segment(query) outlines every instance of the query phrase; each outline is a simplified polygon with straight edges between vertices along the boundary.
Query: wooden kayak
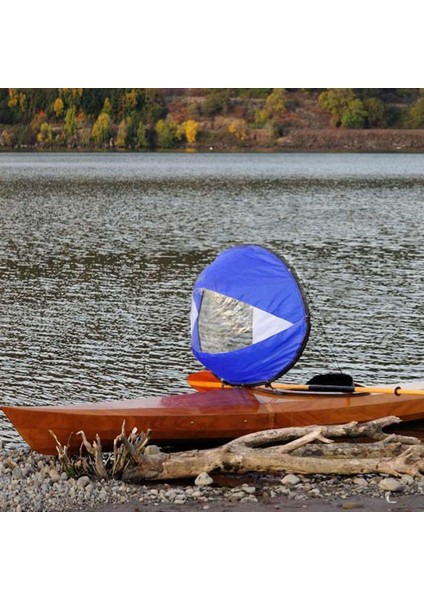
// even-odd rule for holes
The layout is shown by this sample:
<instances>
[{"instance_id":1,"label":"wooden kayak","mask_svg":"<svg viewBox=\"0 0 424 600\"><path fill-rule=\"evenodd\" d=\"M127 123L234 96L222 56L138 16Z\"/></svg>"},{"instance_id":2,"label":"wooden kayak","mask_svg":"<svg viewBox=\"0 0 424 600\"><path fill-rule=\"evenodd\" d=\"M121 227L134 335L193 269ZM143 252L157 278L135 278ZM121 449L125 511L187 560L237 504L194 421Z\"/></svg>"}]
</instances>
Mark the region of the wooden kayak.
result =
<instances>
[{"instance_id":1,"label":"wooden kayak","mask_svg":"<svg viewBox=\"0 0 424 600\"><path fill-rule=\"evenodd\" d=\"M83 429L91 442L99 434L104 450L113 449L113 441L120 432L125 419L127 433L136 426L139 431L152 430L151 438L154 443L171 445L189 442L195 444L215 444L249 433L265 429L318 424L335 424L353 421L362 422L392 415L400 417L404 421L415 421L424 419L424 398L422 394L404 396L382 393L344 393L279 392L256 388L233 388L160 397L97 403L86 403L64 406L13 407L4 405L0 407L29 446L38 453L56 455L55 441L48 430L53 431L61 443L69 446L71 452L78 452L82 439L75 434Z\"/></svg>"}]
</instances>

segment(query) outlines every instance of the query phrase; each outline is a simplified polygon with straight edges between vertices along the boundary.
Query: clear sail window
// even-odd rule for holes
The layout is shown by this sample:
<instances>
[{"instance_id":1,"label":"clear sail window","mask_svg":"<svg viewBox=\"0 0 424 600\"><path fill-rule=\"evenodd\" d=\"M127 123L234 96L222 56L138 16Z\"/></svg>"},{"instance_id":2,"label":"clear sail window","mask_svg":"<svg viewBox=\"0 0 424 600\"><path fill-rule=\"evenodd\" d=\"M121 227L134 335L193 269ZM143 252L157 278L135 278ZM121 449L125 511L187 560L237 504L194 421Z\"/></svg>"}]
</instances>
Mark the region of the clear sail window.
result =
<instances>
[{"instance_id":1,"label":"clear sail window","mask_svg":"<svg viewBox=\"0 0 424 600\"><path fill-rule=\"evenodd\" d=\"M253 307L243 302L216 292L208 290L203 290L198 320L198 327L201 350L208 353L223 353L240 349L253 344Z\"/></svg>"}]
</instances>

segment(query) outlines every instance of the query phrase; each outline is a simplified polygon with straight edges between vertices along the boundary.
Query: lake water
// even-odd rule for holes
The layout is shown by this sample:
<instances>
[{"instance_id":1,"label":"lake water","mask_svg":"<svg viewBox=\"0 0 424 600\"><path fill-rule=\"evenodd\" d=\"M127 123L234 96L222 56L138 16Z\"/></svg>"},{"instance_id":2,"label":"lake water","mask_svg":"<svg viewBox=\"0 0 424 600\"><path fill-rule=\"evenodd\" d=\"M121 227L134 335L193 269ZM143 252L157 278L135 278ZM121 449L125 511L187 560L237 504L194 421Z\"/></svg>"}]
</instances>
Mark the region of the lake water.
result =
<instances>
[{"instance_id":1,"label":"lake water","mask_svg":"<svg viewBox=\"0 0 424 600\"><path fill-rule=\"evenodd\" d=\"M304 381L318 373L340 368L367 384L423 379L424 251L424 154L14 154L0 153L0 403L22 405L61 404L188 392L185 375L201 367L191 354L189 317L191 289L200 271L223 249L239 243L262 244L286 257L296 270L304 286L312 311L312 333L302 359L283 380ZM20 439L6 418L0 417L0 439L16 444Z\"/></svg>"}]
</instances>

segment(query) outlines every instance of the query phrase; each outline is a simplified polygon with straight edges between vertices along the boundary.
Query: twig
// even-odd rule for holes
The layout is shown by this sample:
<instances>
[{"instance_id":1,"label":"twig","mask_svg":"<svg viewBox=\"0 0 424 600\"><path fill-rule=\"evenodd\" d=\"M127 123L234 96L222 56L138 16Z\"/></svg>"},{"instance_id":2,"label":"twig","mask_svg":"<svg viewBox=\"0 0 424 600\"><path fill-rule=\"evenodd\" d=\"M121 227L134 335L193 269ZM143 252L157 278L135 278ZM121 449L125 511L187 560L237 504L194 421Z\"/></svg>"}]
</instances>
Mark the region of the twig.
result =
<instances>
[{"instance_id":1,"label":"twig","mask_svg":"<svg viewBox=\"0 0 424 600\"><path fill-rule=\"evenodd\" d=\"M108 474L104 463L102 457L102 450L100 438L98 434L96 434L96 440L91 445L88 441L83 430L76 433L82 437L82 444L86 449L89 455L93 458L94 462L94 466L93 468L96 474L99 479L108 479Z\"/></svg>"}]
</instances>

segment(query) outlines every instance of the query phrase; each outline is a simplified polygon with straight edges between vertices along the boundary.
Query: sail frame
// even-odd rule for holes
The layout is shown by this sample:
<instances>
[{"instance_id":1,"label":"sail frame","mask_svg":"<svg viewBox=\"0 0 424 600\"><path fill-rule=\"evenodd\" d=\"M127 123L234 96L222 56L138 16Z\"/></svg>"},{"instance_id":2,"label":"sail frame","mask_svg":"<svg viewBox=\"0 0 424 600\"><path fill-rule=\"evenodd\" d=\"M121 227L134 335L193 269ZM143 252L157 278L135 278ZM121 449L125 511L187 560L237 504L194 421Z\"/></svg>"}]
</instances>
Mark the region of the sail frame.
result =
<instances>
[{"instance_id":1,"label":"sail frame","mask_svg":"<svg viewBox=\"0 0 424 600\"><path fill-rule=\"evenodd\" d=\"M309 338L311 326L309 307L298 277L296 271L285 258L264 246L256 244L242 244L223 251L202 272L197 279L193 292L192 325L192 345L193 353L199 361L213 372L215 376L225 383L250 386L269 384L283 375L293 367L301 357ZM282 323L274 323L276 334L270 326L271 336L266 336L258 341L239 349L214 354L202 352L199 331L199 322L204 290L220 293L239 302L245 302L259 313L266 313L261 316L266 326L267 314L269 323L273 319ZM260 269L259 280L267 280L267 269L270 270L269 280L276 278L280 292L285 289L282 285L286 277L288 293L295 295L295 302L290 295L287 302L289 309L301 314L301 318L293 322L276 313L281 312L281 305L286 311L286 305L278 294L273 297L271 285L266 291L265 305L270 301L278 305L267 311L262 298L252 302L240 297L236 297L222 288L227 288L227 280L231 289L232 280L231 275L223 282L221 277L216 278L216 271L220 275L219 270L226 253L235 252L244 249L247 259L242 253L241 260L245 261L249 276L255 277L258 264ZM252 381L241 368L242 375L233 377L223 374L227 369L225 368L214 370L213 362L229 354L239 366L242 362L243 353L254 347L260 353L260 349L266 352L272 347L271 357L277 355L282 338L276 345L272 338L292 327L296 328L286 338L287 344L284 348L290 360L276 373L271 360L262 370L268 377ZM243 296L244 290L237 287L241 283L237 272L234 277L238 295ZM247 295L251 295L251 289L246 286ZM209 275L210 285L205 285L205 276L207 282ZM214 264L220 259L219 268ZM284 320L290 325L285 328ZM254 365L253 372L259 367ZM251 250L254 255L248 257ZM252 260L253 266L248 263ZM250 361L252 356L248 355Z\"/></svg>"}]
</instances>

